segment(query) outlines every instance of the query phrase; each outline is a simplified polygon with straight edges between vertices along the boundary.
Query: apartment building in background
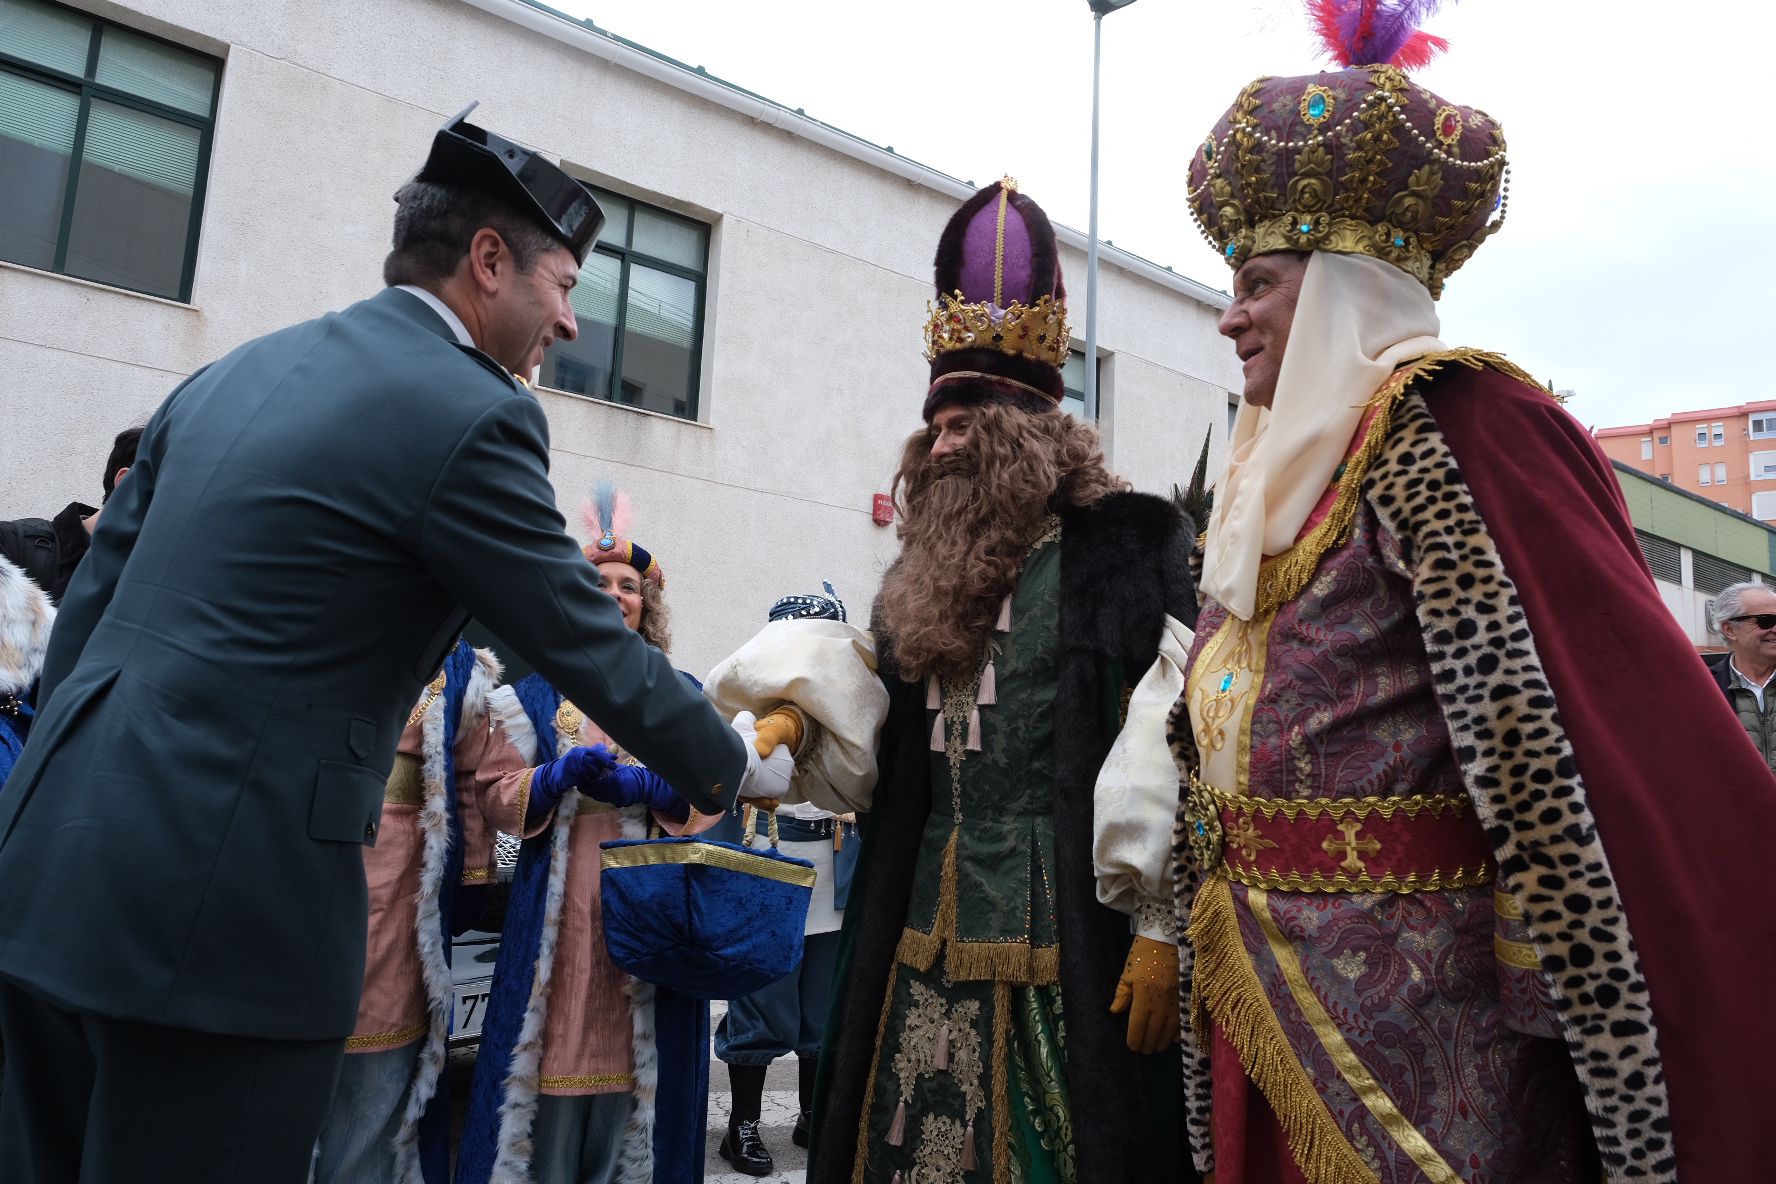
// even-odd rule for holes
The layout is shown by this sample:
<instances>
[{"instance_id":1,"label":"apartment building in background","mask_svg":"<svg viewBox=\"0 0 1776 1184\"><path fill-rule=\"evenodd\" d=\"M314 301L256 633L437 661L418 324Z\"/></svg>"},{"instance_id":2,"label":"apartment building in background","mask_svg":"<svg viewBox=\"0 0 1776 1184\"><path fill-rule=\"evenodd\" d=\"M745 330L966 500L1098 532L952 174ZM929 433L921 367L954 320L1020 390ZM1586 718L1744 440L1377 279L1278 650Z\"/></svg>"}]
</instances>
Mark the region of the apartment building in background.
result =
<instances>
[{"instance_id":1,"label":"apartment building in background","mask_svg":"<svg viewBox=\"0 0 1776 1184\"><path fill-rule=\"evenodd\" d=\"M1595 429L1594 435L1608 457L1680 488L1764 522L1776 521L1776 399L1733 406L1680 413L1645 424Z\"/></svg>"}]
</instances>

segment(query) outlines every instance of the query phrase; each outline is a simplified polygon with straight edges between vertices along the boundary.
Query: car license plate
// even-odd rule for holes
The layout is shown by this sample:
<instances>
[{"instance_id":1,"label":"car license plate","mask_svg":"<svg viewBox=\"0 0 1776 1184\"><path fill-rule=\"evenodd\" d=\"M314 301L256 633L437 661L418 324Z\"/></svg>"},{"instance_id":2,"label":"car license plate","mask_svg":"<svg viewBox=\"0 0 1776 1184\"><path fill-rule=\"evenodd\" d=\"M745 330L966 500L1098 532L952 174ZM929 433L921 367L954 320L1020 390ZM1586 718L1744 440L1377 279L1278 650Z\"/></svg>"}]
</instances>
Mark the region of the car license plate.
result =
<instances>
[{"instance_id":1,"label":"car license plate","mask_svg":"<svg viewBox=\"0 0 1776 1184\"><path fill-rule=\"evenodd\" d=\"M451 1035L453 1041L476 1037L480 1032L491 991L491 978L454 985L454 1011Z\"/></svg>"}]
</instances>

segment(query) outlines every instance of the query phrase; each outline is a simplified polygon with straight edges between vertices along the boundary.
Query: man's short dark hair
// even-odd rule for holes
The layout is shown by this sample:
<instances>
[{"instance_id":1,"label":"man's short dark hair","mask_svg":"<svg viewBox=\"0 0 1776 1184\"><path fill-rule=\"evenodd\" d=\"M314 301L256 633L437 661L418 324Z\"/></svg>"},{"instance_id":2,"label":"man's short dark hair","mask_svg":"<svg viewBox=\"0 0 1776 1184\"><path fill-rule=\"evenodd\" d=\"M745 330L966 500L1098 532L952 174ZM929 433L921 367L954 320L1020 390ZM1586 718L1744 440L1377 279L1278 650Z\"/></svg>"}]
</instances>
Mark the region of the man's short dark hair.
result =
<instances>
[{"instance_id":1,"label":"man's short dark hair","mask_svg":"<svg viewBox=\"0 0 1776 1184\"><path fill-rule=\"evenodd\" d=\"M102 482L104 496L103 501L107 502L114 491L116 474L119 470L133 466L141 439L145 429L141 425L124 429L116 436L107 460Z\"/></svg>"},{"instance_id":2,"label":"man's short dark hair","mask_svg":"<svg viewBox=\"0 0 1776 1184\"><path fill-rule=\"evenodd\" d=\"M528 273L542 254L563 244L546 230L501 199L457 186L410 180L397 194L398 207L394 223L393 248L383 264L386 285L435 283L451 276L467 253L475 233L484 227L493 229L507 245L520 272Z\"/></svg>"}]
</instances>

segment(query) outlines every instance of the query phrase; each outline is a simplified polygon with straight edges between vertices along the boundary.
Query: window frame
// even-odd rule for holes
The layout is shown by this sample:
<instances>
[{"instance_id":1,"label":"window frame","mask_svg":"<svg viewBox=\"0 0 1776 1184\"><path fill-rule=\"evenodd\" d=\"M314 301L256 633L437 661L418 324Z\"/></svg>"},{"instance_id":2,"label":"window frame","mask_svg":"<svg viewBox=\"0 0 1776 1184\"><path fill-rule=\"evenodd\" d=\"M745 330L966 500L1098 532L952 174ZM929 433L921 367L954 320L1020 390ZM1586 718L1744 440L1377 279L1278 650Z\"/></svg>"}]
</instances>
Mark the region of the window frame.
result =
<instances>
[{"instance_id":1,"label":"window frame","mask_svg":"<svg viewBox=\"0 0 1776 1184\"><path fill-rule=\"evenodd\" d=\"M1761 515L1758 511L1759 498L1769 499L1776 498L1776 490L1761 490L1753 492L1750 512L1750 516L1765 521L1776 520L1776 512Z\"/></svg>"},{"instance_id":2,"label":"window frame","mask_svg":"<svg viewBox=\"0 0 1776 1184\"><path fill-rule=\"evenodd\" d=\"M1711 429L1713 446L1718 447L1724 447L1725 442L1724 431L1725 424L1721 422L1712 423Z\"/></svg>"},{"instance_id":3,"label":"window frame","mask_svg":"<svg viewBox=\"0 0 1776 1184\"><path fill-rule=\"evenodd\" d=\"M1709 445L1709 430L1707 424L1699 424L1696 429L1696 446L1699 448L1707 448Z\"/></svg>"},{"instance_id":4,"label":"window frame","mask_svg":"<svg viewBox=\"0 0 1776 1184\"><path fill-rule=\"evenodd\" d=\"M1649 460L1653 459L1653 441L1651 437L1641 438L1640 444L1642 460Z\"/></svg>"},{"instance_id":5,"label":"window frame","mask_svg":"<svg viewBox=\"0 0 1776 1184\"><path fill-rule=\"evenodd\" d=\"M1776 480L1776 449L1750 451L1748 461L1749 465L1748 476L1751 481ZM1764 461L1759 458L1770 458Z\"/></svg>"},{"instance_id":6,"label":"window frame","mask_svg":"<svg viewBox=\"0 0 1776 1184\"><path fill-rule=\"evenodd\" d=\"M1776 438L1776 412L1768 412L1760 414L1753 414L1748 417L1748 436L1752 439L1767 439ZM1760 422L1766 425L1763 429L1758 426Z\"/></svg>"},{"instance_id":7,"label":"window frame","mask_svg":"<svg viewBox=\"0 0 1776 1184\"><path fill-rule=\"evenodd\" d=\"M613 327L610 393L604 395L588 392L567 391L540 382L539 387L689 423L702 423L701 382L703 375L703 347L708 311L710 261L715 225L587 181L598 197L620 200L629 206L623 245L608 243L602 233L589 250L617 260L618 284L616 295L617 322ZM694 286L695 322L691 342L692 362L687 393L687 414L681 415L621 400L631 264L637 262L644 266L691 282ZM631 247L640 208L697 227L702 236L703 269L701 273Z\"/></svg>"},{"instance_id":8,"label":"window frame","mask_svg":"<svg viewBox=\"0 0 1776 1184\"><path fill-rule=\"evenodd\" d=\"M36 0L46 6L72 12L91 22L83 78L15 56L0 48L0 71L9 71L41 85L75 93L80 101L71 149L51 273L116 289L187 304L191 301L223 75L224 59L100 15L50 0ZM108 281L88 279L65 270L92 104L94 99L197 129L200 138L177 297ZM96 81L103 36L109 27L215 63L209 116L200 116Z\"/></svg>"},{"instance_id":9,"label":"window frame","mask_svg":"<svg viewBox=\"0 0 1776 1184\"><path fill-rule=\"evenodd\" d=\"M1698 462L1698 473L1697 484L1700 486L1710 486L1712 483L1711 477L1712 473L1712 465L1708 462Z\"/></svg>"},{"instance_id":10,"label":"window frame","mask_svg":"<svg viewBox=\"0 0 1776 1184\"><path fill-rule=\"evenodd\" d=\"M1717 462L1713 464L1714 474L1714 484L1717 486L1724 486L1728 482L1727 473L1727 466L1726 462Z\"/></svg>"}]
</instances>

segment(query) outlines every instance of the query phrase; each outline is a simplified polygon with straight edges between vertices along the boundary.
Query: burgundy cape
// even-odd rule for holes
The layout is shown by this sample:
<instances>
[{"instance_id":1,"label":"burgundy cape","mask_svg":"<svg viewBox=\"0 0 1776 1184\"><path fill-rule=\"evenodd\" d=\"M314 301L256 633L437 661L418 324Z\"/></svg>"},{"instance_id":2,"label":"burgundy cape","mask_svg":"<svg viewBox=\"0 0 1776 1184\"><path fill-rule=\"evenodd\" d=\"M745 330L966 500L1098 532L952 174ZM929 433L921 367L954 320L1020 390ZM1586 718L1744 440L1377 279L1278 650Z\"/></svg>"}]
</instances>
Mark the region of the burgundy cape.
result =
<instances>
[{"instance_id":1,"label":"burgundy cape","mask_svg":"<svg viewBox=\"0 0 1776 1184\"><path fill-rule=\"evenodd\" d=\"M1776 781L1663 603L1640 553L1615 474L1592 438L1547 396L1497 372L1450 365L1422 390L1516 586L1555 696L1650 987L1682 1181L1721 1183L1770 1179L1768 1082L1776 1065L1776 902L1770 867L1776 860Z\"/></svg>"}]
</instances>

